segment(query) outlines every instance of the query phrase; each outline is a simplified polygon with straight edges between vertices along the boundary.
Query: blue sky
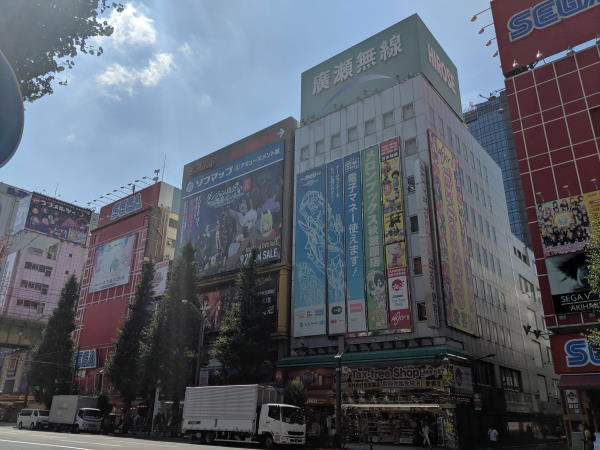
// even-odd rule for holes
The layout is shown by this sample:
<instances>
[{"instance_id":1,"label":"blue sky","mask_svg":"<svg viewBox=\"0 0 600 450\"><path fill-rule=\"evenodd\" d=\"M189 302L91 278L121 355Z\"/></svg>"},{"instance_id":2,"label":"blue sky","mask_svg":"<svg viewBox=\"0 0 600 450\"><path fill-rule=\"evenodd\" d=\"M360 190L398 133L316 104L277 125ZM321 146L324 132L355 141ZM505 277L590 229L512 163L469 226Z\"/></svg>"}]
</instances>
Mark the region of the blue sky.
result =
<instances>
[{"instance_id":1,"label":"blue sky","mask_svg":"<svg viewBox=\"0 0 600 450\"><path fill-rule=\"evenodd\" d=\"M56 86L54 94L26 106L24 134L20 146L12 160L0 170L0 181L30 190L46 193L84 206L90 201L144 176L152 177L154 169L161 168L166 154L165 181L180 187L183 165L289 116L300 118L300 76L302 72L414 13L418 13L457 66L463 105L483 100L477 96L502 87L503 81L498 58L491 58L496 46L485 47L484 43L493 36L493 26L480 36L477 31L492 21L490 11L484 12L474 24L469 21L472 15L489 7L489 0L444 1L440 0L379 0L375 1L327 0L158 0L126 3L125 12L109 17L115 27L115 34L101 41L105 51L101 57L78 55L74 69L67 72L68 86Z\"/></svg>"}]
</instances>

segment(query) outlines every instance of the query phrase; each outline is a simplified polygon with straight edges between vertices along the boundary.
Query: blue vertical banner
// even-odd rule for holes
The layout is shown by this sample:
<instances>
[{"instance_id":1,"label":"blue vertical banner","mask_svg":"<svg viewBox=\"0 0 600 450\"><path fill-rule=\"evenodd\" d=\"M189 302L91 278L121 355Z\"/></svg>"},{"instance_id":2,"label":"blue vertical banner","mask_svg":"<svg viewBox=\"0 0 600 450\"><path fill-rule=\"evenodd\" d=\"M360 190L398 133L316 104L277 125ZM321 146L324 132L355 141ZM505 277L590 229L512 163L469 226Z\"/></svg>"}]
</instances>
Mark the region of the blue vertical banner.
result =
<instances>
[{"instance_id":1,"label":"blue vertical banner","mask_svg":"<svg viewBox=\"0 0 600 450\"><path fill-rule=\"evenodd\" d=\"M294 337L299 337L326 334L326 283L325 260L326 211L325 207L326 177L325 167L322 166L297 175L294 236L293 308L293 323Z\"/></svg>"},{"instance_id":2,"label":"blue vertical banner","mask_svg":"<svg viewBox=\"0 0 600 450\"><path fill-rule=\"evenodd\" d=\"M344 239L343 204L343 164L341 159L328 163L327 168L327 253L327 295L329 334L342 334L346 332L345 264L344 249L345 244Z\"/></svg>"},{"instance_id":3,"label":"blue vertical banner","mask_svg":"<svg viewBox=\"0 0 600 450\"><path fill-rule=\"evenodd\" d=\"M343 159L344 177L345 242L346 270L347 326L348 332L362 332L367 330L366 319L364 264L363 233L362 200L360 159L360 153L355 153Z\"/></svg>"}]
</instances>

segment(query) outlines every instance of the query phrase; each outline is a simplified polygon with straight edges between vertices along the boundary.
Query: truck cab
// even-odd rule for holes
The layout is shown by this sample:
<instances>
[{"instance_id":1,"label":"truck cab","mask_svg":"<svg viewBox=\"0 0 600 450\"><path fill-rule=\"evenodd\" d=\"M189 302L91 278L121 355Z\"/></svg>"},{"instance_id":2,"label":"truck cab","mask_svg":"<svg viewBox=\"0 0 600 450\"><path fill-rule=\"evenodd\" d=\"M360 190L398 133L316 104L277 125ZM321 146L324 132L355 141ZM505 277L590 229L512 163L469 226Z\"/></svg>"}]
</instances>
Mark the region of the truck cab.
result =
<instances>
[{"instance_id":1,"label":"truck cab","mask_svg":"<svg viewBox=\"0 0 600 450\"><path fill-rule=\"evenodd\" d=\"M102 414L100 410L95 408L80 408L77 413L74 424L74 428L76 432L81 431L100 432L101 428L102 420Z\"/></svg>"},{"instance_id":2,"label":"truck cab","mask_svg":"<svg viewBox=\"0 0 600 450\"><path fill-rule=\"evenodd\" d=\"M270 403L262 405L259 420L258 432L269 448L269 435L273 444L292 444L305 445L305 420L303 411L298 407L285 404L276 404Z\"/></svg>"}]
</instances>

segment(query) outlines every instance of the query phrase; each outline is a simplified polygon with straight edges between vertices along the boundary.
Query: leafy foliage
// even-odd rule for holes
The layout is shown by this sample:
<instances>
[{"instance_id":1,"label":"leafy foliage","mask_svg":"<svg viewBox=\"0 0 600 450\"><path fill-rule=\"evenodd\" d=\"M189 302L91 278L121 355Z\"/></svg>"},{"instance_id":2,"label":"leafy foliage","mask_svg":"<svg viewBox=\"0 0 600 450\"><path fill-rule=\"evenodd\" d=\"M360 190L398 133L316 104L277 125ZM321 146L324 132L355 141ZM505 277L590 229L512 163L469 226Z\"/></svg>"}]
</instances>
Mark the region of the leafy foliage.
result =
<instances>
[{"instance_id":1,"label":"leafy foliage","mask_svg":"<svg viewBox=\"0 0 600 450\"><path fill-rule=\"evenodd\" d=\"M29 376L29 384L37 401L42 402L49 408L54 395L70 393L73 373L73 354L74 350L71 335L75 328L75 310L79 296L79 284L73 274L67 281L63 289L57 306L50 317L43 333L42 340L34 355Z\"/></svg>"},{"instance_id":2,"label":"leafy foliage","mask_svg":"<svg viewBox=\"0 0 600 450\"><path fill-rule=\"evenodd\" d=\"M112 383L119 392L124 401L127 410L141 389L139 384L141 343L144 333L150 322L151 314L149 308L153 299L153 292L152 283L154 276L154 267L152 263L144 263L142 270L142 276L137 286L134 302L130 307L129 314L122 325L115 343L115 350L106 366L106 372Z\"/></svg>"},{"instance_id":3,"label":"leafy foliage","mask_svg":"<svg viewBox=\"0 0 600 450\"><path fill-rule=\"evenodd\" d=\"M588 280L592 293L600 294L600 234L595 230L600 230L600 214L590 214L590 224L592 228L592 233L591 240L587 247L587 260L586 260L589 272L588 275ZM598 352L600 352L600 327L591 328L591 329L585 334L591 346ZM595 308L596 317L600 317L600 308Z\"/></svg>"},{"instance_id":4,"label":"leafy foliage","mask_svg":"<svg viewBox=\"0 0 600 450\"><path fill-rule=\"evenodd\" d=\"M74 66L74 59L78 52L93 55L102 55L103 47L90 44L91 37L110 36L114 29L100 17L108 8L114 8L120 12L124 7L119 3L110 3L106 0L0 0L0 48L12 66L18 80L24 100L31 102L53 92L53 82L57 74ZM66 81L59 81L59 84L66 84Z\"/></svg>"},{"instance_id":5,"label":"leafy foliage","mask_svg":"<svg viewBox=\"0 0 600 450\"><path fill-rule=\"evenodd\" d=\"M285 403L300 407L304 407L306 402L305 385L299 380L295 379L290 382L286 385L284 392L284 401Z\"/></svg>"},{"instance_id":6,"label":"leafy foliage","mask_svg":"<svg viewBox=\"0 0 600 450\"><path fill-rule=\"evenodd\" d=\"M267 308L259 293L257 283L256 259L257 255L254 250L249 260L241 269L238 275L235 294L226 311L212 349L213 355L230 371L223 381L235 383L235 382L252 383L262 381L270 375L271 369L265 360L271 345L271 324L272 318L267 315Z\"/></svg>"}]
</instances>

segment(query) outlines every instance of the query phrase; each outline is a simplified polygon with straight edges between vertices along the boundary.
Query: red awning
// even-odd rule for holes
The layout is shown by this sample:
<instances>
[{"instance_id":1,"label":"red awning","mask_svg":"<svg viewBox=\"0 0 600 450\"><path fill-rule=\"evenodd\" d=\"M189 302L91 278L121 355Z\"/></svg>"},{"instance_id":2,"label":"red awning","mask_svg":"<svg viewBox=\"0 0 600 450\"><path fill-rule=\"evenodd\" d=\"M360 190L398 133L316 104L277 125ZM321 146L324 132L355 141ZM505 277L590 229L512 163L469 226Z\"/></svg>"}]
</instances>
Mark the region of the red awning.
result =
<instances>
[{"instance_id":1,"label":"red awning","mask_svg":"<svg viewBox=\"0 0 600 450\"><path fill-rule=\"evenodd\" d=\"M559 385L560 388L567 388L600 389L600 374L583 374L581 375L561 375Z\"/></svg>"}]
</instances>

